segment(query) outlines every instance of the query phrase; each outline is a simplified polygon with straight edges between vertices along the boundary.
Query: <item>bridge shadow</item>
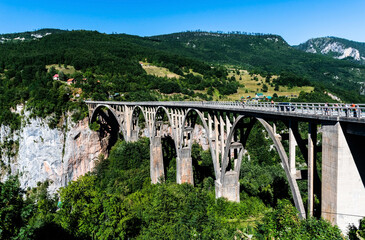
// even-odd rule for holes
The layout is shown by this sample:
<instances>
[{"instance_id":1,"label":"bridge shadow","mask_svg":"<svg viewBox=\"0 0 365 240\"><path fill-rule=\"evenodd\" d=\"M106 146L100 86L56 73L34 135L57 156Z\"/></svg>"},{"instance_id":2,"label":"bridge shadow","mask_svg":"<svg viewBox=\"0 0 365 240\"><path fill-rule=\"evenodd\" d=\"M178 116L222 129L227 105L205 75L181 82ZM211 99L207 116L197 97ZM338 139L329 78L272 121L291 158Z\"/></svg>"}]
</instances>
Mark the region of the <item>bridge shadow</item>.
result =
<instances>
[{"instance_id":1,"label":"bridge shadow","mask_svg":"<svg viewBox=\"0 0 365 240\"><path fill-rule=\"evenodd\" d=\"M202 147L197 143L192 144L192 154L191 152L193 171L194 181L194 185L197 186L203 184L204 179L209 177L213 179L215 178L214 174L214 170L213 161L211 157L210 150L208 150L208 152L203 151Z\"/></svg>"},{"instance_id":2,"label":"bridge shadow","mask_svg":"<svg viewBox=\"0 0 365 240\"><path fill-rule=\"evenodd\" d=\"M365 136L353 134L350 134L345 132L344 134L352 155L358 171L360 175L362 182L364 189L365 187L365 144L364 146L365 140Z\"/></svg>"},{"instance_id":3,"label":"bridge shadow","mask_svg":"<svg viewBox=\"0 0 365 240\"><path fill-rule=\"evenodd\" d=\"M176 159L177 155L175 146L175 142L171 136L168 135L162 138L161 139L162 148L163 156L163 160L164 170L165 180L169 182L176 182Z\"/></svg>"},{"instance_id":4,"label":"bridge shadow","mask_svg":"<svg viewBox=\"0 0 365 240\"><path fill-rule=\"evenodd\" d=\"M99 130L98 131L99 137L103 148L106 148L107 152L109 153L111 149L115 144L117 141L120 134L119 133L119 124L117 120L112 113L111 110L107 109L109 110L99 110L97 114L98 118L97 122L100 126Z\"/></svg>"}]
</instances>

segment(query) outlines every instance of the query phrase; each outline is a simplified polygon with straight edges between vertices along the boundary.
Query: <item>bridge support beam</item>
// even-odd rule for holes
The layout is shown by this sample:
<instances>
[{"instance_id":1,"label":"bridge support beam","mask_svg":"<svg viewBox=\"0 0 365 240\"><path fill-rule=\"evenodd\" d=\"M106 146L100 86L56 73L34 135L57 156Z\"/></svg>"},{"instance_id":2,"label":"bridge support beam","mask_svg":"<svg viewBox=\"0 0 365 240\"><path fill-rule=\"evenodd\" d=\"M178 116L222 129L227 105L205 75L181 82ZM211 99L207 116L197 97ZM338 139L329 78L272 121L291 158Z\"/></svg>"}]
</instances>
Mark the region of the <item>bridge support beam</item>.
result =
<instances>
[{"instance_id":1,"label":"bridge support beam","mask_svg":"<svg viewBox=\"0 0 365 240\"><path fill-rule=\"evenodd\" d=\"M177 182L178 184L187 183L194 185L193 174L193 170L191 152L191 148L189 147L184 147L181 151L180 158L179 156L176 160L177 167L176 165L177 175Z\"/></svg>"},{"instance_id":2,"label":"bridge support beam","mask_svg":"<svg viewBox=\"0 0 365 240\"><path fill-rule=\"evenodd\" d=\"M364 162L364 157L360 153L364 153L363 146L359 136L345 134L339 122L335 124L323 125L322 146L322 194L321 213L322 217L339 226L343 232L346 232L348 225L352 223L357 225L360 218L365 215L365 201Z\"/></svg>"},{"instance_id":3,"label":"bridge support beam","mask_svg":"<svg viewBox=\"0 0 365 240\"><path fill-rule=\"evenodd\" d=\"M151 139L150 146L150 169L151 183L154 184L159 183L162 177L163 179L164 175L163 156L161 138L156 136Z\"/></svg>"}]
</instances>

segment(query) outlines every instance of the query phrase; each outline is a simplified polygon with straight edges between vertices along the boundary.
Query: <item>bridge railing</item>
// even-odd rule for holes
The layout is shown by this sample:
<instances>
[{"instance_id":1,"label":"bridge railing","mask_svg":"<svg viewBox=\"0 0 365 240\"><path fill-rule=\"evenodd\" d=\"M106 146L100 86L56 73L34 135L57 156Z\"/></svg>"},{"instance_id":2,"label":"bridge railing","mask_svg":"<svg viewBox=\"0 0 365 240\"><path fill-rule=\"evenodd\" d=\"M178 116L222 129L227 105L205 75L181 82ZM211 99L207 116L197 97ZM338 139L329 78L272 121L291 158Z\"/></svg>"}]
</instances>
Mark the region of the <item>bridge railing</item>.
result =
<instances>
[{"instance_id":1,"label":"bridge railing","mask_svg":"<svg viewBox=\"0 0 365 240\"><path fill-rule=\"evenodd\" d=\"M355 106L348 105L344 104L336 104L314 103L269 103L265 102L261 103L249 102L245 104L241 104L242 108L252 109L272 111L281 112L287 112L300 114L311 115L335 116L337 117L360 118L365 118L365 104L355 104Z\"/></svg>"},{"instance_id":2,"label":"bridge railing","mask_svg":"<svg viewBox=\"0 0 365 240\"><path fill-rule=\"evenodd\" d=\"M89 104L111 104L128 105L167 106L171 107L175 106L198 107L210 107L214 106L218 108L227 108L240 110L246 109L263 111L268 112L286 112L291 114L316 115L351 118L365 118L365 104L355 104L355 106L349 104L335 103L312 103L278 102L274 103L268 102L247 102L243 103L238 101L184 101L174 102L170 101L160 102L107 102L85 101Z\"/></svg>"}]
</instances>

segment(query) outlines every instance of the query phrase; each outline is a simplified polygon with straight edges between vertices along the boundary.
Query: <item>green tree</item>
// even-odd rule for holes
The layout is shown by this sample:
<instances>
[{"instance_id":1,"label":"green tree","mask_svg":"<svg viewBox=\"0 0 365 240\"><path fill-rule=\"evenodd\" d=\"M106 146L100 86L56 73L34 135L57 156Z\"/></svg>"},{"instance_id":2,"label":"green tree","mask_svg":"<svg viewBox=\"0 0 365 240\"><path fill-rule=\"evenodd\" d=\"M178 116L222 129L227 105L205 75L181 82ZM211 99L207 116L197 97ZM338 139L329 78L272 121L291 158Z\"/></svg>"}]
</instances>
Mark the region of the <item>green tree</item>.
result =
<instances>
[{"instance_id":1,"label":"green tree","mask_svg":"<svg viewBox=\"0 0 365 240\"><path fill-rule=\"evenodd\" d=\"M263 92L267 92L268 90L268 86L265 84L263 84L262 89Z\"/></svg>"},{"instance_id":2,"label":"green tree","mask_svg":"<svg viewBox=\"0 0 365 240\"><path fill-rule=\"evenodd\" d=\"M21 189L20 190L20 185L19 181L17 177L11 176L8 180L4 182L5 183L0 182L0 239L10 239L18 234L20 229L23 224L22 214L22 209L24 204L23 197L23 193Z\"/></svg>"}]
</instances>

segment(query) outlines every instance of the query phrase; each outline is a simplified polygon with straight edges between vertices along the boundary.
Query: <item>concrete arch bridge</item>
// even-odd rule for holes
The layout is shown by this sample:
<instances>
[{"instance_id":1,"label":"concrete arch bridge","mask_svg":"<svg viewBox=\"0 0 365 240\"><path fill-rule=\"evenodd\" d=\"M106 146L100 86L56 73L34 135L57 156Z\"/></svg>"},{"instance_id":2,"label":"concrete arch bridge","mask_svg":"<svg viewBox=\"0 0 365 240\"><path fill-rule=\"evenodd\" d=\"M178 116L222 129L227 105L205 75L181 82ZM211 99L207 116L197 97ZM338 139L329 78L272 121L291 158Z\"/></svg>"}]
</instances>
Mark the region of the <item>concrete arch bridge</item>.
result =
<instances>
[{"instance_id":1,"label":"concrete arch bridge","mask_svg":"<svg viewBox=\"0 0 365 240\"><path fill-rule=\"evenodd\" d=\"M172 129L171 134L177 154L176 163L176 177L177 183L194 183L191 153L194 126L198 123L204 128L214 167L216 197L224 197L232 201L239 201L239 174L247 140L254 124L258 123L263 126L272 140L280 158L287 177L295 205L299 212L302 219L313 215L314 195L321 200L319 215L344 229L351 223L357 224L359 219L365 215L365 104L357 104L353 107L343 105L318 103L250 103L242 104L238 102L138 102L86 101L89 111L90 123L112 119L111 124L115 126L112 131L120 131L126 141L137 141L139 134L139 121L142 115L145 122L145 128L150 139L150 165L151 183L157 183L164 175L163 157L161 140L163 124L168 124ZM308 181L308 205L306 210L297 183L301 178ZM295 157L296 147L300 150L307 164L307 169L303 170L296 169ZM306 137L300 134L298 126L301 122L307 123L308 127ZM321 178L317 172L317 166L316 155L321 152L322 156L321 169ZM277 133L275 123L269 124L279 121L286 125L286 131ZM287 153L283 145L283 141L288 141L289 150Z\"/></svg>"}]
</instances>

